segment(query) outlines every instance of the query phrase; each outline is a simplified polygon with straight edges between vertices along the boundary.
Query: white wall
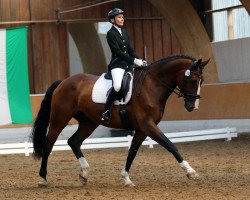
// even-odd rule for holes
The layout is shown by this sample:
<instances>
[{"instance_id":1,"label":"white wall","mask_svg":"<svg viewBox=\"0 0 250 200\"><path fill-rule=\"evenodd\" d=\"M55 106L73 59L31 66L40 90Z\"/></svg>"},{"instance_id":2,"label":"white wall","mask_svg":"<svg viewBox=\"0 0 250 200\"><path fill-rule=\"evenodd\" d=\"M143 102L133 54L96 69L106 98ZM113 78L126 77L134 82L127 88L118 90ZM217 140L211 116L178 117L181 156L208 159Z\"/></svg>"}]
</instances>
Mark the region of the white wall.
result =
<instances>
[{"instance_id":1,"label":"white wall","mask_svg":"<svg viewBox=\"0 0 250 200\"><path fill-rule=\"evenodd\" d=\"M217 66L218 74L220 83L221 82L250 82L250 38L243 38L241 39L231 40L227 41L217 42L212 43L212 47L214 54Z\"/></svg>"}]
</instances>

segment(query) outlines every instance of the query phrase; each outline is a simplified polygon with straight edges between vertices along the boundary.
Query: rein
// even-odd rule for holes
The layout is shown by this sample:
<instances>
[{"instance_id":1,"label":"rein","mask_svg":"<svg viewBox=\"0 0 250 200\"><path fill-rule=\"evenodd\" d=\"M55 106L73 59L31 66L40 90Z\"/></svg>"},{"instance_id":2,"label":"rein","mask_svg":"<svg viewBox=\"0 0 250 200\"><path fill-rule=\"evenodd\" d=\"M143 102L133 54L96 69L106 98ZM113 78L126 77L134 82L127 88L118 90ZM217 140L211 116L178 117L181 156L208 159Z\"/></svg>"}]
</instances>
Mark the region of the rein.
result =
<instances>
[{"instance_id":1,"label":"rein","mask_svg":"<svg viewBox=\"0 0 250 200\"><path fill-rule=\"evenodd\" d=\"M170 91L174 93L179 97L177 98L184 97L184 95L178 87L175 87L174 89L167 85L167 84L157 77L153 76L152 73L149 72L149 74L164 86L170 90Z\"/></svg>"},{"instance_id":2,"label":"rein","mask_svg":"<svg viewBox=\"0 0 250 200\"><path fill-rule=\"evenodd\" d=\"M142 67L138 68L140 67L133 68L136 70L140 70L140 73L138 78L135 83L135 92L137 97L140 96L141 90L142 85L145 78L147 74L147 72L148 66L146 66Z\"/></svg>"},{"instance_id":3,"label":"rein","mask_svg":"<svg viewBox=\"0 0 250 200\"><path fill-rule=\"evenodd\" d=\"M197 100L195 99L199 99L202 97L199 95L195 95L187 93L185 93L181 92L181 90L178 86L174 88L172 88L167 84L157 77L152 74L148 69L149 69L151 65L150 65L139 68L135 68L135 70L140 70L139 78L136 80L135 84L135 88L136 96L139 96L141 92L141 90L142 84L148 72L148 74L149 74L160 83L165 87L169 89L171 92L175 93L178 97L179 98L183 97L185 99L191 99ZM190 69L193 65L193 63L190 68L189 68L190 72L189 76L184 76L186 77L182 83L181 86L181 88L185 85L186 81L191 74L194 74L200 77L201 75L197 73L196 73L191 70Z\"/></svg>"}]
</instances>

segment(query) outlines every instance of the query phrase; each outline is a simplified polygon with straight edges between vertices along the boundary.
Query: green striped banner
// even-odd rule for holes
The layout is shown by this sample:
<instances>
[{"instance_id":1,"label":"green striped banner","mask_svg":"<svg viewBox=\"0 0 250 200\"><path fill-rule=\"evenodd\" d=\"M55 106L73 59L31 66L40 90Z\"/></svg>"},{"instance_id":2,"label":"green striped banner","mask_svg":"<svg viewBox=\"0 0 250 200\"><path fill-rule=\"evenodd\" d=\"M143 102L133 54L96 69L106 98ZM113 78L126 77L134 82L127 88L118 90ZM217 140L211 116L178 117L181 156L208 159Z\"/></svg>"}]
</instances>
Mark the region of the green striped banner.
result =
<instances>
[{"instance_id":1,"label":"green striped banner","mask_svg":"<svg viewBox=\"0 0 250 200\"><path fill-rule=\"evenodd\" d=\"M21 28L4 29L0 29L0 125L14 123L18 124L25 123L32 123L32 113L31 108L28 75L28 67L27 44L27 27L19 27Z\"/></svg>"}]
</instances>

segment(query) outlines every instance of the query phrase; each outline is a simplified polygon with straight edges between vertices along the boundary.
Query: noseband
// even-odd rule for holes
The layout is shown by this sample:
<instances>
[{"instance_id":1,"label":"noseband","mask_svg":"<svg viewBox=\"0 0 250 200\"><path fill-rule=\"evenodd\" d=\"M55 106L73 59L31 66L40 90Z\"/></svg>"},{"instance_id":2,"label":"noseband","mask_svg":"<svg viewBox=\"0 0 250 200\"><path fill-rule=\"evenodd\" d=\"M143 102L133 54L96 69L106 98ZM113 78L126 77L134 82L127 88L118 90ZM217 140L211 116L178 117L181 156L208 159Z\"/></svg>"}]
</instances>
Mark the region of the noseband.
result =
<instances>
[{"instance_id":1,"label":"noseband","mask_svg":"<svg viewBox=\"0 0 250 200\"><path fill-rule=\"evenodd\" d=\"M180 98L183 97L184 99L193 100L199 99L202 98L200 95L196 95L183 92L182 91L187 81L192 74L196 75L197 76L201 79L202 77L202 75L195 72L191 69L197 64L197 61L193 61L190 67L186 70L185 74L185 78L182 82L181 85L174 88L172 88L167 84L157 77L150 73L150 71L146 70L145 70L147 74L148 73L159 82L164 86L177 95L179 99ZM143 72L145 68L147 69L150 67L148 66L144 67L143 66L142 72ZM146 75L146 73L143 78L142 77L142 82ZM144 73L140 73L142 74Z\"/></svg>"}]
</instances>

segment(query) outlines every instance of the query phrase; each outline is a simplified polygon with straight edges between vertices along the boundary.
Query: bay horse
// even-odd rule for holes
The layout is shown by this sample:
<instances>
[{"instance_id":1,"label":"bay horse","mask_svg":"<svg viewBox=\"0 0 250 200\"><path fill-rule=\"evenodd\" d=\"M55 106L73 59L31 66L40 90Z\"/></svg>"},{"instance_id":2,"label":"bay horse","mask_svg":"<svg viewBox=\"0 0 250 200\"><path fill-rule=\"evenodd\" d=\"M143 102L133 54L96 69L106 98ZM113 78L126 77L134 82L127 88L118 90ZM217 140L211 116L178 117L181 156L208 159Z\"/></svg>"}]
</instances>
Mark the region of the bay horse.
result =
<instances>
[{"instance_id":1,"label":"bay horse","mask_svg":"<svg viewBox=\"0 0 250 200\"><path fill-rule=\"evenodd\" d=\"M163 115L166 102L169 97L173 92L184 98L184 107L190 112L197 108L200 95L200 90L203 79L203 71L204 67L209 61L197 60L190 56L181 54L169 56L153 63L146 67L136 69L134 73L134 90L130 101L126 106L129 117L129 122L134 132L134 134L125 165L122 169L121 174L126 186L134 186L134 183L130 180L129 171L140 146L147 136L153 139L167 150L172 153L189 179L197 179L198 175L196 172L182 156L175 146L163 133L157 126ZM68 139L68 143L79 162L81 167L81 174L79 174L79 180L85 185L89 176L89 165L80 148L82 143L100 124L104 126L115 128L122 128L122 125L119 114L118 106L113 107L111 120L108 125L101 121L101 115L104 108L104 104L98 104L93 102L91 97L93 87L99 76L87 74L78 74L61 81L56 81L47 90L36 119L35 119L31 135L34 150L33 154L34 158L38 159L42 158L41 165L39 173L40 177L39 186L47 186L47 178L46 180L48 158L57 139L60 133L72 118L75 118L79 124L77 131Z\"/></svg>"}]
</instances>

